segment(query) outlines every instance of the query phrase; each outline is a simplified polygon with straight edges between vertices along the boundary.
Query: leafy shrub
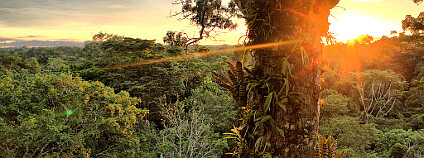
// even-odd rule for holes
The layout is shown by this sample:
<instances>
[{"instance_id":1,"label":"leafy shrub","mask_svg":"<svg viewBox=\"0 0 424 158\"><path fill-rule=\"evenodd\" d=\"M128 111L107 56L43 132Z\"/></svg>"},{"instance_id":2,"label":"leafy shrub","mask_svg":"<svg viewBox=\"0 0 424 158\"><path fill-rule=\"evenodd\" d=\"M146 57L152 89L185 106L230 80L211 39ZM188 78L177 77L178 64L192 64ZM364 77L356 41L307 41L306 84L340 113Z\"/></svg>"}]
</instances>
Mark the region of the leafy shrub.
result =
<instances>
[{"instance_id":1,"label":"leafy shrub","mask_svg":"<svg viewBox=\"0 0 424 158\"><path fill-rule=\"evenodd\" d=\"M338 139L338 144L340 149L349 148L343 156L349 155L353 157L365 157L369 152L373 150L373 147L376 142L376 138L380 132L375 128L373 124L360 124L360 120L356 117L342 116L337 116L339 117L334 117L320 123L320 134L324 136L332 136L336 139Z\"/></svg>"},{"instance_id":2,"label":"leafy shrub","mask_svg":"<svg viewBox=\"0 0 424 158\"><path fill-rule=\"evenodd\" d=\"M376 151L380 157L417 157L424 157L424 130L415 131L411 130L406 131L402 129L394 129L390 131L383 133L379 136L377 145L376 146Z\"/></svg>"},{"instance_id":3,"label":"leafy shrub","mask_svg":"<svg viewBox=\"0 0 424 158\"><path fill-rule=\"evenodd\" d=\"M183 53L183 49L179 46L173 45L175 46L167 46L166 48L166 52L171 55L178 55Z\"/></svg>"},{"instance_id":4,"label":"leafy shrub","mask_svg":"<svg viewBox=\"0 0 424 158\"><path fill-rule=\"evenodd\" d=\"M205 109L204 112L211 120L211 124L212 128L215 132L219 132L222 133L230 131L231 127L236 124L239 117L238 114L240 113L237 104L232 97L227 91L220 88L216 83L212 82L211 77L206 77L202 84L192 91L192 96L185 100L183 102L190 107L195 108L200 108Z\"/></svg>"},{"instance_id":5,"label":"leafy shrub","mask_svg":"<svg viewBox=\"0 0 424 158\"><path fill-rule=\"evenodd\" d=\"M129 97L128 93L123 91L117 94L110 88L105 86L99 82L91 82L83 81L78 77L73 77L69 74L54 74L48 73L26 74L9 73L0 77L0 134L0 140L1 144L0 157L37 157L56 156L63 157L74 156L78 157L89 156L104 156L108 157L115 156L130 156L139 152L139 140L134 134L133 126L137 121L146 112L135 107L142 101L137 98Z\"/></svg>"},{"instance_id":6,"label":"leafy shrub","mask_svg":"<svg viewBox=\"0 0 424 158\"><path fill-rule=\"evenodd\" d=\"M335 90L329 89L325 89L321 94L321 98L325 100L325 104L322 105L321 110L321 117L326 119L331 117L338 116L347 115L348 113L353 114L359 113L359 109L356 108L348 105L352 105L348 97L343 95L339 93Z\"/></svg>"},{"instance_id":7,"label":"leafy shrub","mask_svg":"<svg viewBox=\"0 0 424 158\"><path fill-rule=\"evenodd\" d=\"M374 123L376 128L379 130L381 130L383 132L387 132L393 129L403 129L407 130L409 128L408 124L405 119L386 118L376 117L368 115L369 122Z\"/></svg>"},{"instance_id":8,"label":"leafy shrub","mask_svg":"<svg viewBox=\"0 0 424 158\"><path fill-rule=\"evenodd\" d=\"M411 117L409 123L410 128L414 129L412 130L424 129L424 114L416 114L412 116Z\"/></svg>"},{"instance_id":9,"label":"leafy shrub","mask_svg":"<svg viewBox=\"0 0 424 158\"><path fill-rule=\"evenodd\" d=\"M419 113L422 113L424 110L424 77L422 77L418 80L412 80L411 86L408 91L403 92L403 96L405 97L405 101L406 115L411 115Z\"/></svg>"},{"instance_id":10,"label":"leafy shrub","mask_svg":"<svg viewBox=\"0 0 424 158\"><path fill-rule=\"evenodd\" d=\"M211 50L206 46L203 46L195 45L195 52L201 53L208 52Z\"/></svg>"}]
</instances>

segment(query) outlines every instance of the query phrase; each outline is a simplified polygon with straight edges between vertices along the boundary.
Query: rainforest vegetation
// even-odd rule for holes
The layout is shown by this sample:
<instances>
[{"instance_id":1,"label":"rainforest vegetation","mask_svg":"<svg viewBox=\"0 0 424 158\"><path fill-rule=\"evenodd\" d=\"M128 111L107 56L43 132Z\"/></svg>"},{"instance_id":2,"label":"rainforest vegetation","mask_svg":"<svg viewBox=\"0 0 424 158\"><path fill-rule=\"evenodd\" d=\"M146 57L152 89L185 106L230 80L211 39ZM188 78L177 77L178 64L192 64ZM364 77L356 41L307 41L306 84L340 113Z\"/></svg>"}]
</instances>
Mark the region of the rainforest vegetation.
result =
<instances>
[{"instance_id":1,"label":"rainforest vegetation","mask_svg":"<svg viewBox=\"0 0 424 158\"><path fill-rule=\"evenodd\" d=\"M181 12L176 14L200 28L199 37L189 38L185 33L172 31L164 32L163 45L156 40L136 38L99 32L82 47L28 47L0 49L0 157L213 157L424 157L424 42L422 18L407 16L402 23L403 29L411 34L393 32L391 37L384 36L379 40L365 34L345 43L337 42L328 30L328 15L339 0L307 1L300 3L293 1L278 1L279 7L268 1L232 1L226 6L221 5L221 0L202 1L180 0ZM210 38L214 29L233 29L237 26L231 19L235 17L245 18L248 30L244 44L234 46L224 45L202 46L197 43L204 38Z\"/></svg>"},{"instance_id":2,"label":"rainforest vegetation","mask_svg":"<svg viewBox=\"0 0 424 158\"><path fill-rule=\"evenodd\" d=\"M183 55L184 49L181 45L169 43L165 45L159 44L152 40L137 39L103 33L99 33L83 47L23 48L1 49L1 80L0 135L1 145L0 156L5 157L87 156L94 157L218 157L235 152L237 148L242 148L242 139L232 139L227 133L237 134L240 121L247 109L239 107L228 91L218 85L218 81L212 77L212 71L220 72L229 70L226 62L235 63L243 58L244 51L234 51L131 67L113 68L113 66ZM344 151L343 157L422 157L424 149L424 78L423 37L401 35L364 43L360 38L354 43L336 43L325 47L323 55L324 70L321 78L322 88L320 95L321 104L319 134L337 139L338 150ZM187 54L202 53L227 48L231 46L196 46L189 49ZM246 52L243 63L249 67L252 63L252 57Z\"/></svg>"}]
</instances>

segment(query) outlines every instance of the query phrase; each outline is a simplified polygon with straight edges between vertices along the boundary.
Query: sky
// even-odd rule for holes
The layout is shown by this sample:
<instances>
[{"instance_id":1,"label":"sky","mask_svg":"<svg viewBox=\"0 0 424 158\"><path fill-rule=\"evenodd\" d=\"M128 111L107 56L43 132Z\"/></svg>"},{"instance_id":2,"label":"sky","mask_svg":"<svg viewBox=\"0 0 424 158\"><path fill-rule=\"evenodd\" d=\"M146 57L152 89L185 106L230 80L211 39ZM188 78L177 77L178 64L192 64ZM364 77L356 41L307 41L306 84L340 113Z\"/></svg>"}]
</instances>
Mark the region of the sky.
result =
<instances>
[{"instance_id":1,"label":"sky","mask_svg":"<svg viewBox=\"0 0 424 158\"><path fill-rule=\"evenodd\" d=\"M191 37L195 37L198 33L198 28L191 25L189 21L185 20L179 20L178 17L171 16L180 9L180 6L171 4L175 0L0 0L0 42L6 42L32 40L57 40L86 41L91 39L93 35L102 32L126 36L128 37L148 39L156 39L156 42L163 42L162 38L169 30L186 32ZM411 0L341 0L337 7L333 8L329 18L330 26L330 31L334 32L341 42L351 38L364 34L375 36L389 35L391 30L396 30L401 31L401 22L407 14L415 17L422 11L424 11L424 4L418 5L414 4ZM246 34L246 27L243 19L238 20L239 27L234 31L224 31L217 36L215 40L206 40L200 44L237 44L242 36Z\"/></svg>"},{"instance_id":2,"label":"sky","mask_svg":"<svg viewBox=\"0 0 424 158\"><path fill-rule=\"evenodd\" d=\"M329 17L330 27L330 31L335 33L337 38L341 41L344 42L360 35L368 34L377 38L385 35L390 36L390 32L394 30L398 32L402 32L402 27L401 22L405 17L407 15L411 15L416 18L420 12L424 12L424 4L417 5L410 0L340 0L339 4L334 8L331 11L332 16Z\"/></svg>"}]
</instances>

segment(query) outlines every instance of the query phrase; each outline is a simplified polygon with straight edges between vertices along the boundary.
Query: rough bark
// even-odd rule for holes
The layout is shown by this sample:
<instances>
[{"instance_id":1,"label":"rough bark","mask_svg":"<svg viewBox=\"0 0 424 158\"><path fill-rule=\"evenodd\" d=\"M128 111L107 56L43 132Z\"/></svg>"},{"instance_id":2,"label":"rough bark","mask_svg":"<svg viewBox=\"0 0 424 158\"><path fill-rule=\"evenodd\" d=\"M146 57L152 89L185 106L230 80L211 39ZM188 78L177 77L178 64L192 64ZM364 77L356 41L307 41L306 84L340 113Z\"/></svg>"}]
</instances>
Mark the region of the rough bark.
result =
<instances>
[{"instance_id":1,"label":"rough bark","mask_svg":"<svg viewBox=\"0 0 424 158\"><path fill-rule=\"evenodd\" d=\"M278 127L285 130L285 136L283 136L276 131L267 131L271 133L270 139L272 155L280 157L294 157L298 158L307 157L313 157L313 150L316 139L314 136L317 123L317 115L318 111L317 106L320 88L319 86L320 66L320 54L322 50L321 37L327 33L329 24L327 20L331 9L337 4L339 0L235 0L236 4L241 10L245 17L249 31L248 35L252 45L285 41L298 40L295 45L280 45L273 48L256 50L254 52L255 62L254 74L258 76L262 79L267 79L274 91L279 91L283 85L281 83L281 69L283 60L288 57L289 61L293 68L292 73L294 77L290 81L293 92L300 92L301 94L294 93L290 95L288 104L286 104L287 109L285 112L277 106L272 106L269 113L276 122ZM253 105L263 105L268 92L261 90L257 90L252 92L254 92ZM254 151L255 138L251 138L247 140L250 148L249 152ZM256 157L257 155L250 153L244 153L247 155Z\"/></svg>"}]
</instances>

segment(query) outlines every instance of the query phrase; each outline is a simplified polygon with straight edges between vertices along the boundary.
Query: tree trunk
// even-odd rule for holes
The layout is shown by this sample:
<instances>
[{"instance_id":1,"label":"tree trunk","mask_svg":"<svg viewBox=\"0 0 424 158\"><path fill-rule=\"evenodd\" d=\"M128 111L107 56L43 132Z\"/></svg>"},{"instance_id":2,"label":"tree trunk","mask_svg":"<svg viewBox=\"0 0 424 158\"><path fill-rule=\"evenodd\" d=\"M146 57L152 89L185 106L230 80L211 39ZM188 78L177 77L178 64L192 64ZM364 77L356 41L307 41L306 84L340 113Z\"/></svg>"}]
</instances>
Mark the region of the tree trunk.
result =
<instances>
[{"instance_id":1,"label":"tree trunk","mask_svg":"<svg viewBox=\"0 0 424 158\"><path fill-rule=\"evenodd\" d=\"M329 24L327 20L331 9L337 4L339 0L244 0L235 0L236 4L244 14L249 31L248 36L252 45L285 41L296 41L289 45L277 45L272 48L254 50L255 66L253 73L261 80L267 80L267 82L273 92L279 92L283 87L283 83L282 78L288 78L290 83L290 93L287 97L286 112L276 104L272 104L270 110L263 115L270 115L275 122L273 125L284 130L284 136L277 130L272 130L267 129L263 135L268 135L270 145L266 150L274 156L283 157L294 157L298 158L307 157L313 157L313 150L316 140L315 134L318 124L318 102L320 89L319 84L320 80L320 55L322 50L321 37L327 34ZM260 106L265 104L266 97L271 92L263 89L256 89L252 91L253 95L252 102L253 106ZM255 157L262 156L255 151L255 145L258 140L258 136L254 135L250 138L246 138L249 150L243 156ZM291 65L293 78L288 74L282 76L282 63L286 58ZM249 123L252 128L256 125L252 118ZM250 133L255 132L252 130L246 132Z\"/></svg>"}]
</instances>

